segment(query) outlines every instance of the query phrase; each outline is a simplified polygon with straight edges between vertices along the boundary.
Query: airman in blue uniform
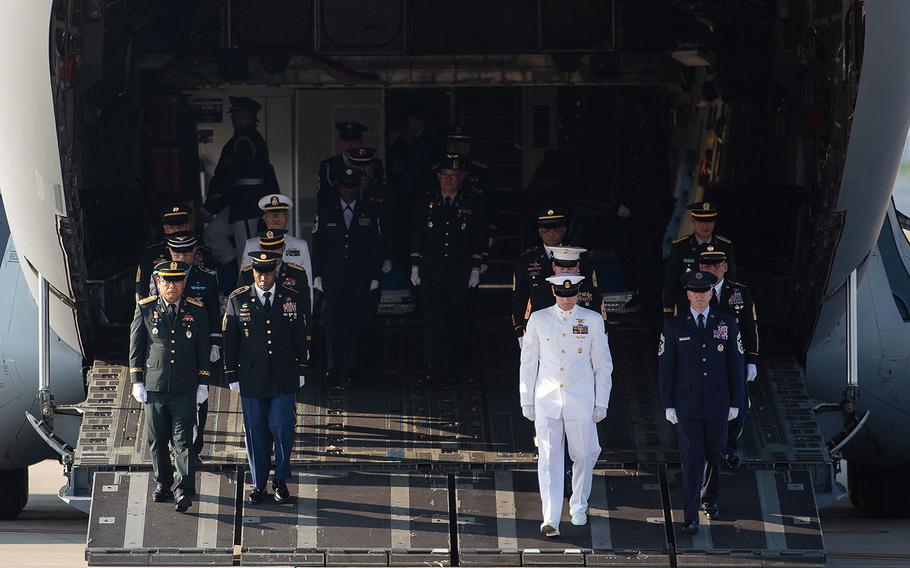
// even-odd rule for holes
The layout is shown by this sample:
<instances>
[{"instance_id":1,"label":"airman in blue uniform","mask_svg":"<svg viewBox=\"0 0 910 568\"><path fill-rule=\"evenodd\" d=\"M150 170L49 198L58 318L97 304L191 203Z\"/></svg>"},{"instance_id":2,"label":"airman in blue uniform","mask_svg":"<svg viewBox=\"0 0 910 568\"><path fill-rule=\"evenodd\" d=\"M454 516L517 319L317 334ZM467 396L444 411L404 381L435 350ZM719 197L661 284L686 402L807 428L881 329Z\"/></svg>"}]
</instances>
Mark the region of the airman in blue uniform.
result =
<instances>
[{"instance_id":1,"label":"airman in blue uniform","mask_svg":"<svg viewBox=\"0 0 910 568\"><path fill-rule=\"evenodd\" d=\"M324 201L330 203L334 197L336 182L335 174L343 171L352 166L350 151L363 146L363 134L369 130L368 126L358 122L339 122L335 126L338 133L340 152L321 161L319 167L317 194L317 204L322 205ZM383 183L385 176L382 160L378 158L371 158L372 179L377 183Z\"/></svg>"},{"instance_id":2,"label":"airman in blue uniform","mask_svg":"<svg viewBox=\"0 0 910 568\"><path fill-rule=\"evenodd\" d=\"M676 425L681 457L684 517L683 532L689 534L697 533L699 503L710 520L720 515L717 502L721 453L727 438L728 421L738 416L744 395L744 350L740 333L734 317L709 307L716 278L709 272L691 271L684 274L681 281L690 303L689 308L665 321L658 348L661 401L668 421ZM714 473L706 478L706 469Z\"/></svg>"}]
</instances>

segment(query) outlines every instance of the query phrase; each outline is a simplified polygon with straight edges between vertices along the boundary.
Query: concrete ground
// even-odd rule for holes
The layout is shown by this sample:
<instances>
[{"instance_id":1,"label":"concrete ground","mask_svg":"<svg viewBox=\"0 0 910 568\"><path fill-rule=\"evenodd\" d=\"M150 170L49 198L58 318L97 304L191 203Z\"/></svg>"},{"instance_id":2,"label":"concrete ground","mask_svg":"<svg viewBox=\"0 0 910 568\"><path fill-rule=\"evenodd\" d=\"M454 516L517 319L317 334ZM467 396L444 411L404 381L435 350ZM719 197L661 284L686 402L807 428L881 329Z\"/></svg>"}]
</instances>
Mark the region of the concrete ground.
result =
<instances>
[{"instance_id":1,"label":"concrete ground","mask_svg":"<svg viewBox=\"0 0 910 568\"><path fill-rule=\"evenodd\" d=\"M55 495L64 482L61 465L54 461L46 461L30 467L30 493L29 504L17 521L0 522L0 564L14 568L85 567L84 550L86 535L87 515L70 508ZM828 566L836 567L859 566L867 568L910 566L910 519L893 520L867 519L859 514L844 500L821 511L825 541L829 556Z\"/></svg>"}]
</instances>

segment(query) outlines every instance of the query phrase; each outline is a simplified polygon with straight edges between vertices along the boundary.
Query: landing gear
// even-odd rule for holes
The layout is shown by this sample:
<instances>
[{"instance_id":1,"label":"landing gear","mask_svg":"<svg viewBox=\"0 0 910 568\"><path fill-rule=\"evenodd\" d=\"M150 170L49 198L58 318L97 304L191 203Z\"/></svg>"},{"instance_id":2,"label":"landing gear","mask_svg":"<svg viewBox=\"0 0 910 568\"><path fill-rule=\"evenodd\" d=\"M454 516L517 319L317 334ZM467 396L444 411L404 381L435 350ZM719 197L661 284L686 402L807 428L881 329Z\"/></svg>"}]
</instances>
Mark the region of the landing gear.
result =
<instances>
[{"instance_id":1,"label":"landing gear","mask_svg":"<svg viewBox=\"0 0 910 568\"><path fill-rule=\"evenodd\" d=\"M869 517L897 518L910 517L910 488L906 481L910 475L910 464L905 464L894 466L870 466L848 461L848 491L851 504Z\"/></svg>"},{"instance_id":2,"label":"landing gear","mask_svg":"<svg viewBox=\"0 0 910 568\"><path fill-rule=\"evenodd\" d=\"M0 491L0 520L11 520L16 519L26 505L28 500L28 468L22 468L20 469L6 470L0 471L0 487L2 487L2 491Z\"/></svg>"}]
</instances>

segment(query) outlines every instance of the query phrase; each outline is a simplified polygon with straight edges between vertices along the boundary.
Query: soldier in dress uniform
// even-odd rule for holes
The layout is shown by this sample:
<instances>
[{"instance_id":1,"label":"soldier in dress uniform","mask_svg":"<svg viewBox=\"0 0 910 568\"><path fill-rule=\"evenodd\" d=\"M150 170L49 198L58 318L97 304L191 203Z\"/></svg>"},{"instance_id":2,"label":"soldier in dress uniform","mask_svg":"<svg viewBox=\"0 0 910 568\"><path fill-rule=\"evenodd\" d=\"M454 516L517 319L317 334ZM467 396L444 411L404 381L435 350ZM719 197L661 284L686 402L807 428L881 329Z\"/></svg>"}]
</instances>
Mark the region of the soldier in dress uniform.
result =
<instances>
[{"instance_id":1,"label":"soldier in dress uniform","mask_svg":"<svg viewBox=\"0 0 910 568\"><path fill-rule=\"evenodd\" d=\"M382 272L387 273L391 271L392 265L391 259L394 254L393 228L394 222L394 208L395 204L394 193L388 185L374 177L375 148L353 148L348 153L350 163L352 168L362 171L364 175L361 180L360 191L360 199L372 206L379 216L381 223L382 231L383 251Z\"/></svg>"},{"instance_id":2,"label":"soldier in dress uniform","mask_svg":"<svg viewBox=\"0 0 910 568\"><path fill-rule=\"evenodd\" d=\"M279 504L293 501L287 486L290 475L290 460L294 444L296 416L295 407L297 391L304 385L309 346L308 301L297 292L276 282L276 270L280 253L269 251L255 251L251 253L255 283L251 286L242 286L231 293L223 321L225 374L230 389L240 393L248 458L253 486L247 497L247 504L257 504L265 498L273 441L275 469L273 481L274 498Z\"/></svg>"},{"instance_id":3,"label":"soldier in dress uniform","mask_svg":"<svg viewBox=\"0 0 910 568\"><path fill-rule=\"evenodd\" d=\"M286 230L290 219L289 211L293 206L291 199L281 193L267 195L260 199L258 205L263 212L262 219L265 225L265 230ZM312 264L309 247L307 241L285 233L282 261L300 265L305 269L308 281L308 288L312 289ZM241 268L251 265L249 253L260 249L259 236L246 240Z\"/></svg>"},{"instance_id":4,"label":"soldier in dress uniform","mask_svg":"<svg viewBox=\"0 0 910 568\"><path fill-rule=\"evenodd\" d=\"M459 154L468 158L468 172L463 185L466 190L475 193L484 205L484 224L486 228L487 246L484 255L485 260L489 255L489 251L493 245L497 231L497 210L495 202L495 190L490 172L487 164L476 159L472 154L472 137L462 125L455 125L448 130L446 136L446 152L452 154Z\"/></svg>"},{"instance_id":5,"label":"soldier in dress uniform","mask_svg":"<svg viewBox=\"0 0 910 568\"><path fill-rule=\"evenodd\" d=\"M759 345L756 308L748 287L726 277L728 266L725 252L714 245L704 244L699 247L698 263L699 270L713 274L718 281L714 286L714 294L711 300L711 307L734 317L742 335L743 344L745 351L746 373L745 378L746 382L753 382L757 377L757 369ZM743 429L745 412L749 405L747 396L740 408L739 416L728 424L728 435L723 454L726 467L733 469L737 468L741 461L738 451L738 441ZM748 396L748 389L744 387L744 392Z\"/></svg>"},{"instance_id":6,"label":"soldier in dress uniform","mask_svg":"<svg viewBox=\"0 0 910 568\"><path fill-rule=\"evenodd\" d=\"M165 239L146 245L137 268L135 291L137 300L157 293L154 289L153 267L160 262L170 258ZM191 226L190 218L192 210L182 205L165 208L162 214L162 234L166 237L173 233L189 231ZM216 266L215 260L210 251L200 243L197 243L192 261L194 266L203 266L210 270L214 270Z\"/></svg>"},{"instance_id":7,"label":"soldier in dress uniform","mask_svg":"<svg viewBox=\"0 0 910 568\"><path fill-rule=\"evenodd\" d=\"M660 395L667 420L676 425L681 457L684 518L682 533L691 534L697 533L699 504L708 519L717 519L720 513L717 504L721 452L726 441L728 422L738 417L744 394L743 343L734 317L709 307L716 278L709 272L689 271L680 278L690 304L688 310L671 317L665 321L658 348Z\"/></svg>"},{"instance_id":8,"label":"soldier in dress uniform","mask_svg":"<svg viewBox=\"0 0 910 568\"><path fill-rule=\"evenodd\" d=\"M156 485L153 495L154 502L164 502L176 497L176 510L183 513L191 506L195 491L195 460L192 437L195 424L197 406L207 399L210 368L209 323L201 301L184 295L186 273L191 265L178 261L163 261L155 266L156 284L161 293L138 300L130 330L129 364L133 398L145 406L145 426ZM168 441L173 445L174 462L177 470L176 488L172 491L174 480Z\"/></svg>"},{"instance_id":9,"label":"soldier in dress uniform","mask_svg":"<svg viewBox=\"0 0 910 568\"><path fill-rule=\"evenodd\" d=\"M548 208L540 211L537 217L538 231L541 242L529 248L520 255L517 262L513 279L512 314L513 326L521 346L526 322L536 307L532 298L532 292L534 298L548 302L545 298L550 291L546 278L554 275L553 251L558 248L567 246L564 242L566 232L567 216L560 208ZM592 289L598 289L596 273L586 254L581 254L578 263L578 273L587 278ZM592 292L592 307L594 299Z\"/></svg>"},{"instance_id":10,"label":"soldier in dress uniform","mask_svg":"<svg viewBox=\"0 0 910 568\"><path fill-rule=\"evenodd\" d=\"M341 172L352 166L349 151L363 146L363 135L369 128L360 122L340 122L335 125L338 135L339 153L321 161L319 167L317 194L317 205L321 205L324 200L331 202L334 197L334 191L337 180L332 175L337 172ZM372 171L372 176L376 183L382 183L386 177L382 161L375 157L371 161Z\"/></svg>"},{"instance_id":11,"label":"soldier in dress uniform","mask_svg":"<svg viewBox=\"0 0 910 568\"><path fill-rule=\"evenodd\" d=\"M554 305L533 313L528 321L521 356L519 393L523 416L534 422L538 448L538 472L543 518L541 533L549 537L558 536L564 490L564 443L568 440L568 453L573 463L572 492L569 504L572 524L586 525L588 499L591 489L593 469L601 451L596 424L606 418L612 384L613 363L601 314L576 305L583 276L568 274L546 278L556 299Z\"/></svg>"},{"instance_id":12,"label":"soldier in dress uniform","mask_svg":"<svg viewBox=\"0 0 910 568\"><path fill-rule=\"evenodd\" d=\"M673 242L666 266L663 290L663 309L665 316L672 316L680 287L679 280L681 275L687 270L697 270L697 249L700 244L707 243L712 244L725 252L727 256L729 269L729 277L735 280L735 260L734 247L731 240L714 232L715 225L719 210L714 203L705 201L692 203L687 207L692 219L693 231L690 235L680 238Z\"/></svg>"},{"instance_id":13,"label":"soldier in dress uniform","mask_svg":"<svg viewBox=\"0 0 910 568\"><path fill-rule=\"evenodd\" d=\"M229 97L231 105L230 112L235 131L233 136L224 146L212 178L204 209L213 218L206 228L205 237L220 264L227 264L237 259L240 263L244 243L258 232L258 223L261 212L257 205L260 199L266 195L278 193L278 181L269 157L267 144L256 126L261 105L253 99L246 97ZM233 244L229 239L233 236Z\"/></svg>"},{"instance_id":14,"label":"soldier in dress uniform","mask_svg":"<svg viewBox=\"0 0 910 568\"><path fill-rule=\"evenodd\" d=\"M437 168L438 188L425 194L415 210L415 221L411 257L411 284L420 287L420 307L426 327L423 352L427 380L434 380L441 369L452 379L465 358L464 339L467 335L468 312L468 290L479 286L482 255L485 246L482 203L472 195L460 189L467 171L467 164L462 156L448 153Z\"/></svg>"},{"instance_id":15,"label":"soldier in dress uniform","mask_svg":"<svg viewBox=\"0 0 910 568\"><path fill-rule=\"evenodd\" d=\"M552 247L552 275L581 274L581 258L588 250L580 247ZM577 299L578 306L600 313L606 322L607 315L600 291L596 282L596 271L591 279L586 277L580 284ZM555 302L555 298L548 286L541 285L530 287L529 307L525 313L524 326L531 313L552 306Z\"/></svg>"},{"instance_id":16,"label":"soldier in dress uniform","mask_svg":"<svg viewBox=\"0 0 910 568\"><path fill-rule=\"evenodd\" d=\"M284 260L284 255L286 248L287 231L280 229L268 229L260 232L258 239L258 250L273 252L280 255L277 262L276 277L279 284L300 294L306 301L308 314L312 314L312 292L309 285L311 278L304 266L295 262ZM238 286L248 286L254 283L254 270L251 263L242 268L238 280ZM247 257L253 258L252 252L257 252L252 250Z\"/></svg>"},{"instance_id":17,"label":"soldier in dress uniform","mask_svg":"<svg viewBox=\"0 0 910 568\"><path fill-rule=\"evenodd\" d=\"M334 385L345 379L355 380L358 370L359 356L367 323L374 309L373 294L378 292L382 261L382 241L379 214L370 203L358 198L363 172L351 166L332 175L337 187L336 200L321 203L313 226L314 264L314 286L324 293L325 302L324 306L327 362L326 383Z\"/></svg>"}]
</instances>

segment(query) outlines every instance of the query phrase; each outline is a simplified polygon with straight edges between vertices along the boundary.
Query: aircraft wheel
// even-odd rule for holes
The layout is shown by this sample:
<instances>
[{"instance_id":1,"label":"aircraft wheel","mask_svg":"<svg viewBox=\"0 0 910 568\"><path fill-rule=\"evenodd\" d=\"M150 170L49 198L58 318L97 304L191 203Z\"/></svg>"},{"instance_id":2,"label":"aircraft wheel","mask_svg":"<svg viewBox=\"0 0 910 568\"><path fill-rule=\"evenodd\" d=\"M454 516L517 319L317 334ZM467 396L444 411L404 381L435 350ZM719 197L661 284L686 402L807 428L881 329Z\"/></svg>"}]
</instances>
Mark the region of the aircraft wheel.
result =
<instances>
[{"instance_id":1,"label":"aircraft wheel","mask_svg":"<svg viewBox=\"0 0 910 568\"><path fill-rule=\"evenodd\" d=\"M905 464L894 466L871 466L848 462L848 488L851 504L869 517L898 518L910 517L910 489L906 481L910 475L910 464Z\"/></svg>"},{"instance_id":2,"label":"aircraft wheel","mask_svg":"<svg viewBox=\"0 0 910 568\"><path fill-rule=\"evenodd\" d=\"M0 471L0 514L0 520L12 520L17 518L28 502L28 468L22 468L20 469L6 470Z\"/></svg>"}]
</instances>

